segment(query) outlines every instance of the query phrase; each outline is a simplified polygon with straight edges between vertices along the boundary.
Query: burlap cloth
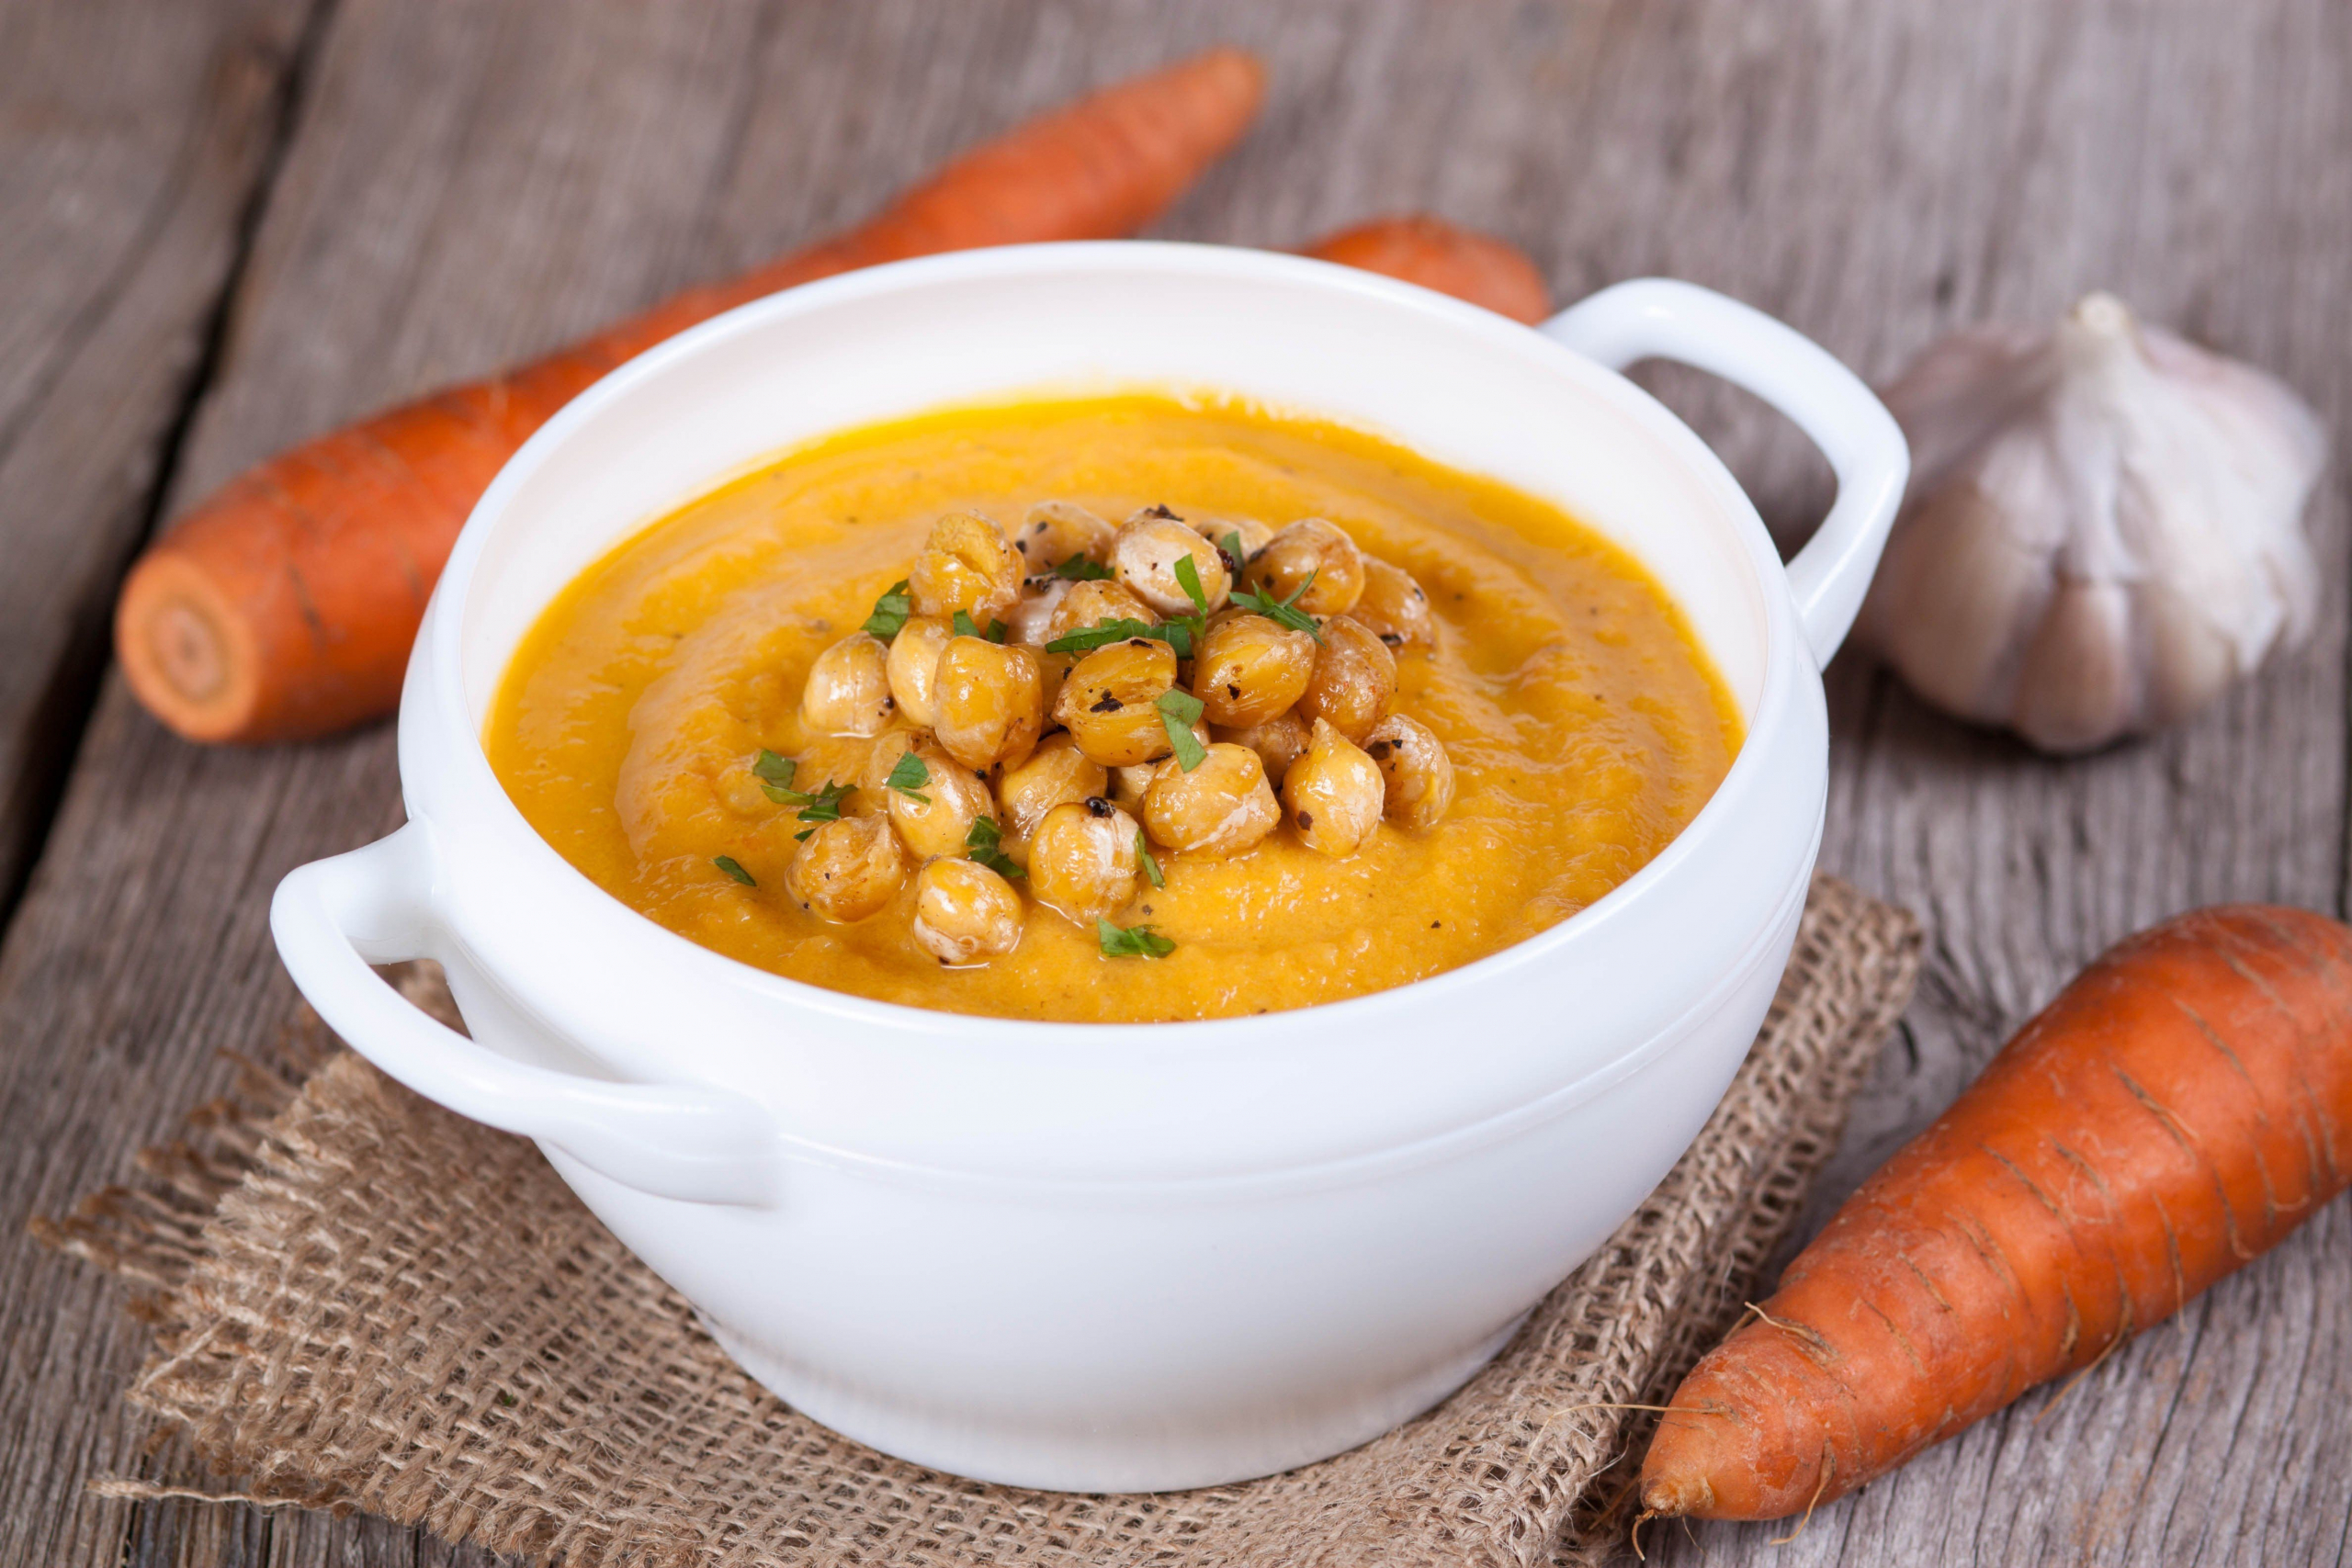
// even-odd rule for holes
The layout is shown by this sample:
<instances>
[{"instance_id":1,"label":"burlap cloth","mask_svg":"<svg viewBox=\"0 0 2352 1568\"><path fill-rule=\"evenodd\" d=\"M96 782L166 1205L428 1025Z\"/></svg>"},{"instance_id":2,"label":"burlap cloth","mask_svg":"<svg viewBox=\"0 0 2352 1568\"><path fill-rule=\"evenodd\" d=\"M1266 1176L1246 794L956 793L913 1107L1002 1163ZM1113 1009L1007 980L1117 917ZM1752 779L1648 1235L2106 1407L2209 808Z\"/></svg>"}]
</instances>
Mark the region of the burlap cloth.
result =
<instances>
[{"instance_id":1,"label":"burlap cloth","mask_svg":"<svg viewBox=\"0 0 2352 1568\"><path fill-rule=\"evenodd\" d=\"M1738 1314L1839 1133L1853 1093L1912 989L1919 941L1907 914L1820 877L1771 1016L1721 1106L1684 1158L1604 1248L1548 1296L1500 1357L1442 1406L1339 1458L1251 1483L1181 1494L1104 1496L1032 1493L968 1482L894 1461L811 1423L748 1380L698 1327L693 1312L588 1215L531 1145L448 1114L385 1079L356 1056L322 1043L306 1080L253 1071L239 1100L205 1108L190 1142L150 1153L141 1185L110 1190L45 1230L49 1239L144 1284L157 1342L129 1398L156 1419L158 1446L193 1451L254 1501L365 1510L545 1563L845 1564L1045 1568L1586 1563L1622 1549L1625 1495L1652 1417L1621 1406L1657 1403ZM162 1482L98 1482L117 1495L189 1495Z\"/></svg>"}]
</instances>

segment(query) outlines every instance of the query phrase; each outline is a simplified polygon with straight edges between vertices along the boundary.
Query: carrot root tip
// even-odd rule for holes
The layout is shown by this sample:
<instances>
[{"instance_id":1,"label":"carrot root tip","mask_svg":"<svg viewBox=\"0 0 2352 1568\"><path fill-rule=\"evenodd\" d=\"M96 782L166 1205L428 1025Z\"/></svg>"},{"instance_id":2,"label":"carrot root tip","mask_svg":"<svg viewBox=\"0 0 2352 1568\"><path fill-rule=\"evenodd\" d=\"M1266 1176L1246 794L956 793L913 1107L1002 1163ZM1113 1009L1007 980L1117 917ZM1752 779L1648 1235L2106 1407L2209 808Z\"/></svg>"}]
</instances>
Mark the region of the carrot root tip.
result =
<instances>
[{"instance_id":1,"label":"carrot root tip","mask_svg":"<svg viewBox=\"0 0 2352 1568\"><path fill-rule=\"evenodd\" d=\"M1653 1511L1645 1508L1633 1521L1629 1533L1629 1541L1637 1562L1646 1560L1639 1540L1639 1532L1644 1524L1659 1516Z\"/></svg>"}]
</instances>

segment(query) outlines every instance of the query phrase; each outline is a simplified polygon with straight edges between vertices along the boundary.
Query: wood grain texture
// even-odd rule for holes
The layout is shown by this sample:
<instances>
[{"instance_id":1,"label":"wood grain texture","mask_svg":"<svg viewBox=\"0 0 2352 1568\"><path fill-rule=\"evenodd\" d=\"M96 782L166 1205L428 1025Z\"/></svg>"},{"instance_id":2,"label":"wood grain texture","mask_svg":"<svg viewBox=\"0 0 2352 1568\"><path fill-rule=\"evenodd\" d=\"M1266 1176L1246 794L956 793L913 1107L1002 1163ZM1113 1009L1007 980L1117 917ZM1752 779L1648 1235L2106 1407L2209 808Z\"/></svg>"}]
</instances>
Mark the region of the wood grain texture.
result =
<instances>
[{"instance_id":1,"label":"wood grain texture","mask_svg":"<svg viewBox=\"0 0 2352 1568\"><path fill-rule=\"evenodd\" d=\"M1902 67L1854 91L1814 149L1779 148L1792 167L1837 167L1839 142L1864 145L1903 199L1813 254L1830 308L1777 307L1873 374L1895 369L1864 338L1894 323L1902 354L1946 326L1986 317L2046 320L2091 287L2110 287L2152 317L2278 372L2317 404L2341 454L2352 418L2352 364L2313 324L2352 310L2352 106L2341 85L2352 65L2352 13L2321 0L2241 11L2111 5L2028 9L1979 28L1977 12L1928 21L1857 9L1827 61L1853 49ZM2340 455L2311 515L2326 588L2312 644L2202 719L2155 741L2075 762L2053 762L1927 712L1889 677L1850 654L1833 672L1836 766L1825 864L1919 912L1930 937L1922 996L1815 1200L1816 1216L1952 1097L1998 1045L2086 960L2131 931L2199 903L2259 897L2344 915L2346 485ZM1786 1562L2343 1562L2352 1506L2352 1206L2338 1201L2285 1245L2113 1358L2061 1400L2045 1390L1820 1517L1792 1543L1770 1547L1786 1527L1703 1528L1665 1559Z\"/></svg>"},{"instance_id":2,"label":"wood grain texture","mask_svg":"<svg viewBox=\"0 0 2352 1568\"><path fill-rule=\"evenodd\" d=\"M158 467L189 393L251 210L266 180L288 68L311 0L199 0L161 8L139 0L17 0L0 7L0 208L10 219L0 231L0 909L12 901L49 811L103 661L114 581L150 520Z\"/></svg>"},{"instance_id":3,"label":"wood grain texture","mask_svg":"<svg viewBox=\"0 0 2352 1568\"><path fill-rule=\"evenodd\" d=\"M10 903L82 724L102 661L113 581L151 517L155 487L278 138L278 113L310 8L308 0L192 0L166 10L115 0L36 0L0 7L0 908ZM82 1476L130 1461L107 1387L133 1363L139 1337L110 1292L28 1254L20 1235L26 1214L67 1200L84 1178L104 1179L169 1112L134 1095L145 1115L115 1119L127 1063L103 1032L59 1033L34 1015L15 1014L0 1043L0 1475L8 1478L8 1506L0 1509L0 1562L107 1559L116 1551L125 1518L79 1500ZM101 952L78 948L56 976L70 986L105 964ZM44 1114L20 1114L28 1095L46 1102Z\"/></svg>"},{"instance_id":4,"label":"wood grain texture","mask_svg":"<svg viewBox=\"0 0 2352 1568\"><path fill-rule=\"evenodd\" d=\"M334 14L234 305L233 328L172 483L176 506L275 447L403 395L548 345L635 305L852 220L948 151L1083 86L1222 37L1261 50L1276 76L1260 132L1170 219L1170 234L1284 244L1379 210L1419 207L1499 231L1532 251L1564 299L1624 276L1669 272L1771 310L1877 378L1946 327L1990 315L2043 318L2097 285L2225 350L2272 366L2320 404L2341 449L2351 423L2352 12L2336 0L2104 0L2062 7L2033 1L1596 0L1592 3L1193 0L724 3L685 7L345 0ZM1936 1110L2078 964L2128 931L2199 901L2259 897L2345 912L2347 483L2339 460L2314 518L2328 588L2323 636L2214 714L2154 743L2057 764L1930 715L1858 656L1832 668L1835 770L1825 866L1919 910L1931 936L1929 978L1850 1135L1826 1202ZM204 753L172 741L108 686L0 970L0 1221L62 1206L226 1080L209 1048L267 1039L294 1006L263 930L267 890L290 865L379 834L400 815L389 734L303 748ZM2287 1245L2112 1359L2058 1403L2044 1393L1819 1516L1788 1546L1775 1529L1706 1527L1654 1541L1670 1562L2352 1562L2352 1206L2340 1201ZM115 1402L138 1343L86 1272L0 1242L0 1562L303 1564L478 1561L382 1524L174 1504L94 1507L74 1498L84 1476L140 1467ZM1691 377L1648 378L1712 435L1792 537L1825 500L1824 470L1778 419Z\"/></svg>"}]
</instances>

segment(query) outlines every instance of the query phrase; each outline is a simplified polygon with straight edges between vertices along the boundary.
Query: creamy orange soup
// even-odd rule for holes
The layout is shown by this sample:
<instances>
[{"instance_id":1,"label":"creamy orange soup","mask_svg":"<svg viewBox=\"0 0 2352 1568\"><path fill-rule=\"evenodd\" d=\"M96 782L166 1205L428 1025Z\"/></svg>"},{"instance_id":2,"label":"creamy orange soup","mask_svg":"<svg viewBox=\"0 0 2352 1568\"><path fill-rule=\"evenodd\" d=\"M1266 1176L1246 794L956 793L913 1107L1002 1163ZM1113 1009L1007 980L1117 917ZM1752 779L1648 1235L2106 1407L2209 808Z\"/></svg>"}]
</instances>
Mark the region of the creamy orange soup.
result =
<instances>
[{"instance_id":1,"label":"creamy orange soup","mask_svg":"<svg viewBox=\"0 0 2352 1568\"><path fill-rule=\"evenodd\" d=\"M1742 738L1736 708L1674 604L1635 560L1553 506L1364 434L1235 401L1138 395L961 410L859 430L793 452L666 516L598 561L550 604L516 653L495 700L484 739L496 774L535 829L599 886L672 931L744 963L822 987L936 1010L1043 1021L1204 1020L1311 1005L1395 987L1490 954L1566 919L1633 875L1692 819L1723 779ZM810 750L798 697L816 655L861 625L944 513L968 509L1012 528L1036 500L1073 500L1114 521L1146 505L1283 524L1319 515L1419 581L1437 615L1436 647L1399 650L1396 705L1434 730L1454 763L1458 794L1442 823L1418 834L1384 823L1354 855L1328 859L1283 829L1234 859L1172 858L1161 889L1142 883L1118 925L1147 923L1176 945L1164 957L1104 956L1096 931L1031 904L1017 949L981 966L947 967L914 945L907 907L841 925L807 914L783 892L801 822L761 789L751 769L763 748L790 758ZM723 855L745 870L749 887L714 866Z\"/></svg>"}]
</instances>

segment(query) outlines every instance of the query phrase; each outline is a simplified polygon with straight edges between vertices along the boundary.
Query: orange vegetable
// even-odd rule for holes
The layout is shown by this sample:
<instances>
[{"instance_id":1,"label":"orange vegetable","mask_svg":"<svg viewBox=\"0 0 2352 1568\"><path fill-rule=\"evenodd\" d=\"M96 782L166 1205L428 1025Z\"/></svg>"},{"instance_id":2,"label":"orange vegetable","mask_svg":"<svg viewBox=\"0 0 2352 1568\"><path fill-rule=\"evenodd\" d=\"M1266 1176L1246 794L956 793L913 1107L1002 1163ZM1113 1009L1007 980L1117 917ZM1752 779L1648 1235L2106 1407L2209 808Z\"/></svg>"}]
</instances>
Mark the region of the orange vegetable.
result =
<instances>
[{"instance_id":1,"label":"orange vegetable","mask_svg":"<svg viewBox=\"0 0 2352 1568\"><path fill-rule=\"evenodd\" d=\"M1944 1115L1873 1175L1794 1262L1758 1314L1701 1360L1673 1397L1642 1469L1643 1503L1651 1515L1758 1519L1785 1517L1850 1491L2049 1380L2083 1369L2273 1245L2346 1186L2352 1161L2352 929L2308 912L2231 905L2187 913L2124 942L2096 962L2020 1032Z\"/></svg>"},{"instance_id":2,"label":"orange vegetable","mask_svg":"<svg viewBox=\"0 0 2352 1568\"><path fill-rule=\"evenodd\" d=\"M730 307L798 283L874 264L966 247L1121 235L1148 223L1238 139L1261 104L1265 73L1252 56L1220 48L1106 89L967 153L858 229L726 283L691 289L646 314L512 373L445 391L300 446L232 480L150 548L127 579L116 610L116 650L134 693L164 722L192 740L257 741L321 735L388 712L396 705L407 655L434 582L471 506L506 459L546 419L600 376L643 349Z\"/></svg>"},{"instance_id":3,"label":"orange vegetable","mask_svg":"<svg viewBox=\"0 0 2352 1568\"><path fill-rule=\"evenodd\" d=\"M1536 323L1552 313L1548 286L1532 261L1510 243L1425 214L1379 218L1329 236L1306 248L1301 254L1416 283L1487 308L1522 322Z\"/></svg>"}]
</instances>

